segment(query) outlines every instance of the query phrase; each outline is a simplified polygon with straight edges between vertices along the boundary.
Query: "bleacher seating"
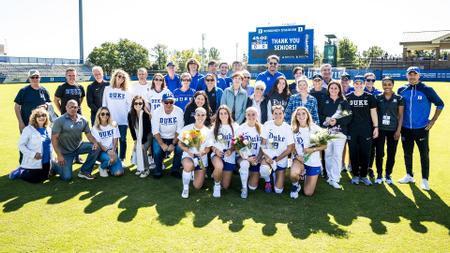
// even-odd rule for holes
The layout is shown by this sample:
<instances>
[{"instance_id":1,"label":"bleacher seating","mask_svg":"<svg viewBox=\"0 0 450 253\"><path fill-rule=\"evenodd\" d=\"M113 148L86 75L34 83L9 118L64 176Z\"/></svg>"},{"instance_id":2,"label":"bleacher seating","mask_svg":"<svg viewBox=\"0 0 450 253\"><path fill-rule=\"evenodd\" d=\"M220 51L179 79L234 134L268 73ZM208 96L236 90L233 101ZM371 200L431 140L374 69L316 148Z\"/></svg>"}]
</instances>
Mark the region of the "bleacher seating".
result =
<instances>
[{"instance_id":1,"label":"bleacher seating","mask_svg":"<svg viewBox=\"0 0 450 253\"><path fill-rule=\"evenodd\" d=\"M76 69L78 74L78 81L85 81L90 79L91 75L91 71L90 67L86 65L76 64L38 64L10 63L6 63L0 62L0 73L2 73L6 76L5 83L18 82L26 82L28 76L28 71L32 69L36 69L40 71L42 77L65 77L65 71L67 68L72 67Z\"/></svg>"}]
</instances>

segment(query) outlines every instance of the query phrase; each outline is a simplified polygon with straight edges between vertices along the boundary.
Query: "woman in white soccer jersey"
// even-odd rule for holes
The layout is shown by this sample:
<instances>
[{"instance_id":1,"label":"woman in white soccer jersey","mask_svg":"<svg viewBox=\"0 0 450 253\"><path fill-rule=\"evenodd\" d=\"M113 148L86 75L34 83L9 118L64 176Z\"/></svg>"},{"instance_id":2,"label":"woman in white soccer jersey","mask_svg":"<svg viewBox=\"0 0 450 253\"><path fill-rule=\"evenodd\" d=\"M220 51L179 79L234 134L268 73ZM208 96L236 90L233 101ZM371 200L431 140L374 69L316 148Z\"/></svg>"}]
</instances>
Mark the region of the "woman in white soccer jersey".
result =
<instances>
[{"instance_id":1,"label":"woman in white soccer jersey","mask_svg":"<svg viewBox=\"0 0 450 253\"><path fill-rule=\"evenodd\" d=\"M262 127L258 120L258 113L256 107L248 107L245 115L246 121L241 125L240 125L236 132L237 135L242 135L251 143L250 154L239 154L238 162L240 166L239 172L242 185L241 198L247 198L248 194L248 187L252 190L256 190L259 181L260 175L260 161L261 156L260 152L261 142L261 136Z\"/></svg>"},{"instance_id":2,"label":"woman in white soccer jersey","mask_svg":"<svg viewBox=\"0 0 450 253\"><path fill-rule=\"evenodd\" d=\"M99 155L99 159L101 163L99 170L101 177L108 177L108 169L110 174L114 176L119 176L123 175L124 171L120 160L116 152L117 148L118 140L120 137L119 128L118 130L117 124L112 118L109 109L106 107L100 107L96 115L94 125L91 132L94 137L97 141L102 152Z\"/></svg>"},{"instance_id":3,"label":"woman in white soccer jersey","mask_svg":"<svg viewBox=\"0 0 450 253\"><path fill-rule=\"evenodd\" d=\"M290 196L295 199L298 198L298 193L301 189L299 182L300 176L303 170L303 164L306 171L305 183L303 192L307 196L311 196L314 192L318 177L321 171L321 164L320 151L325 150L328 145L324 145L317 147L310 147L310 139L311 135L322 129L314 123L310 113L306 107L301 106L296 109L293 114L291 123L295 144L295 148L293 158L293 162L290 175L292 184Z\"/></svg>"},{"instance_id":4,"label":"woman in white soccer jersey","mask_svg":"<svg viewBox=\"0 0 450 253\"><path fill-rule=\"evenodd\" d=\"M216 120L209 137L212 142L212 150L211 159L214 169L213 173L214 183L213 197L220 197L221 193L221 182L224 189L228 189L229 185L230 185L233 172L236 167L236 155L233 147L231 141L238 127L238 125L233 121L230 109L225 105L221 105L218 109L215 116Z\"/></svg>"},{"instance_id":5,"label":"woman in white soccer jersey","mask_svg":"<svg viewBox=\"0 0 450 253\"><path fill-rule=\"evenodd\" d=\"M203 107L198 107L195 111L195 123L187 125L181 129L178 136L180 148L183 150L182 159L182 165L183 169L182 176L183 190L181 194L182 198L189 198L189 184L191 180L191 172L194 171L194 180L193 184L194 188L199 189L203 186L205 175L206 169L205 169L208 164L207 154L209 153L210 149L210 142L207 138L210 130L206 127L204 123L206 118L207 112ZM198 130L204 138L203 142L201 144L200 149L195 151L187 147L183 142L183 132L189 131L192 130ZM201 165L205 166L203 169ZM201 159L201 162L198 160Z\"/></svg>"},{"instance_id":6,"label":"woman in white soccer jersey","mask_svg":"<svg viewBox=\"0 0 450 253\"><path fill-rule=\"evenodd\" d=\"M261 144L264 155L264 158L261 163L260 170L260 174L265 180L265 192L272 192L272 186L270 182L270 175L272 171L274 174L274 189L275 193L281 194L283 191L285 172L288 166L288 156L294 147L294 143L291 126L284 122L284 108L280 105L276 105L272 107L272 112L273 120L265 123L263 127L261 136L262 138Z\"/></svg>"}]
</instances>

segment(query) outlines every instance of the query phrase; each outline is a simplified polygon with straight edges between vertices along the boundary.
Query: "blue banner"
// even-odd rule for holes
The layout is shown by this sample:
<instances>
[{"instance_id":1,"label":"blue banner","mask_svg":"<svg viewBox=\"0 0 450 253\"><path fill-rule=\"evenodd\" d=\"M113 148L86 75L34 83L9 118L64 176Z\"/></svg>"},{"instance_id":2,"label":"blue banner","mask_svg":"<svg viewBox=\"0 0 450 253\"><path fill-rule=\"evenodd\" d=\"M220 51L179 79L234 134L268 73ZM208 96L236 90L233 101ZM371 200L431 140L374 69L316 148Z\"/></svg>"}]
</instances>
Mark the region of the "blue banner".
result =
<instances>
[{"instance_id":1,"label":"blue banner","mask_svg":"<svg viewBox=\"0 0 450 253\"><path fill-rule=\"evenodd\" d=\"M256 32L249 32L249 64L266 64L266 60L269 55L276 55L280 57L280 64L313 64L314 60L314 48L313 43L314 37L314 31L311 29L305 29L305 25L300 25L298 26L288 26L266 27L262 27L256 28Z\"/></svg>"}]
</instances>

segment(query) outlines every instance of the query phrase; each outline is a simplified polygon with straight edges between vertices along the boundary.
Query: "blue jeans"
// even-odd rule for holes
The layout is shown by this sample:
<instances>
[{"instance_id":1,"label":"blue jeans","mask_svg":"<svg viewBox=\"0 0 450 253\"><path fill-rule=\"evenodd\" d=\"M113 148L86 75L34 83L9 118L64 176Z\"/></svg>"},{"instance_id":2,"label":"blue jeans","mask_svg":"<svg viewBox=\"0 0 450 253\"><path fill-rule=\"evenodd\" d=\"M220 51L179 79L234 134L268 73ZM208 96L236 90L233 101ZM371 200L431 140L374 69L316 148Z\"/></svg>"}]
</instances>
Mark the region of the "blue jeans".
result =
<instances>
[{"instance_id":1,"label":"blue jeans","mask_svg":"<svg viewBox=\"0 0 450 253\"><path fill-rule=\"evenodd\" d=\"M93 144L89 142L82 142L80 147L71 153L63 154L64 159L66 164L62 167L57 164L51 168L58 174L59 174L61 179L65 181L68 181L72 179L72 167L74 158L81 154L89 154L84 164L81 166L80 171L84 173L91 173L96 160L100 152L100 149L92 150Z\"/></svg>"},{"instance_id":2,"label":"blue jeans","mask_svg":"<svg viewBox=\"0 0 450 253\"><path fill-rule=\"evenodd\" d=\"M126 125L119 125L118 127L120 135L119 141L120 147L119 159L124 160L126 156L126 152L127 146L126 139L128 126Z\"/></svg>"},{"instance_id":3,"label":"blue jeans","mask_svg":"<svg viewBox=\"0 0 450 253\"><path fill-rule=\"evenodd\" d=\"M113 164L109 164L110 158L107 152L101 151L101 152L98 159L101 163L101 165L100 165L102 169L109 169L111 174L114 176L119 176L123 174L124 172L120 159L116 159L116 160Z\"/></svg>"},{"instance_id":4,"label":"blue jeans","mask_svg":"<svg viewBox=\"0 0 450 253\"><path fill-rule=\"evenodd\" d=\"M156 138L153 138L153 156L155 163L156 166L154 175L161 175L162 173L162 165L163 161L167 154L161 148L161 147L157 141ZM180 172L181 164L182 151L178 145L176 145L175 148L174 153L175 151L172 167L171 172ZM174 139L162 139L163 142L168 145L172 144L173 140Z\"/></svg>"}]
</instances>

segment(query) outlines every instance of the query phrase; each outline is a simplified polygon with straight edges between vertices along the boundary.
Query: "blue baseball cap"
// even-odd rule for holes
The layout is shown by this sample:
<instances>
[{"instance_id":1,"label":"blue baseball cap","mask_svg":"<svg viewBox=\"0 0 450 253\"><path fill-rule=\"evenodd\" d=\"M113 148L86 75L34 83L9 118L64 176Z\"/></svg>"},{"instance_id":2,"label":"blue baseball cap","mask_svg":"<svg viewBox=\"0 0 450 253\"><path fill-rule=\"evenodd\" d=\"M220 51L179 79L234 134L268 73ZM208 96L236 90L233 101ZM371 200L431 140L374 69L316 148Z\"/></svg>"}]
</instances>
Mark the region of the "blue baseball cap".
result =
<instances>
[{"instance_id":1,"label":"blue baseball cap","mask_svg":"<svg viewBox=\"0 0 450 253\"><path fill-rule=\"evenodd\" d=\"M407 69L406 73L407 72L408 75L410 72L417 72L415 73L420 74L420 68L416 66L411 66Z\"/></svg>"},{"instance_id":2,"label":"blue baseball cap","mask_svg":"<svg viewBox=\"0 0 450 253\"><path fill-rule=\"evenodd\" d=\"M175 66L175 64L171 61L167 63L166 66L167 67L171 66Z\"/></svg>"},{"instance_id":3,"label":"blue baseball cap","mask_svg":"<svg viewBox=\"0 0 450 253\"><path fill-rule=\"evenodd\" d=\"M317 79L317 78L323 80L323 77L319 74L315 74L312 76L312 80Z\"/></svg>"},{"instance_id":4,"label":"blue baseball cap","mask_svg":"<svg viewBox=\"0 0 450 253\"><path fill-rule=\"evenodd\" d=\"M162 100L164 102L170 100L175 101L175 97L170 93L165 93L164 95L163 93Z\"/></svg>"},{"instance_id":5,"label":"blue baseball cap","mask_svg":"<svg viewBox=\"0 0 450 253\"><path fill-rule=\"evenodd\" d=\"M348 72L343 72L340 77L341 79L345 78L350 79L351 78L350 74L346 73Z\"/></svg>"},{"instance_id":6,"label":"blue baseball cap","mask_svg":"<svg viewBox=\"0 0 450 253\"><path fill-rule=\"evenodd\" d=\"M364 76L360 75L356 75L353 80L353 82L364 82L365 81Z\"/></svg>"}]
</instances>

